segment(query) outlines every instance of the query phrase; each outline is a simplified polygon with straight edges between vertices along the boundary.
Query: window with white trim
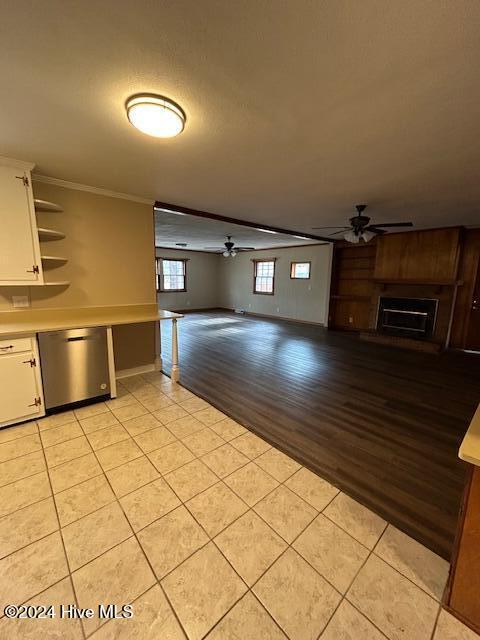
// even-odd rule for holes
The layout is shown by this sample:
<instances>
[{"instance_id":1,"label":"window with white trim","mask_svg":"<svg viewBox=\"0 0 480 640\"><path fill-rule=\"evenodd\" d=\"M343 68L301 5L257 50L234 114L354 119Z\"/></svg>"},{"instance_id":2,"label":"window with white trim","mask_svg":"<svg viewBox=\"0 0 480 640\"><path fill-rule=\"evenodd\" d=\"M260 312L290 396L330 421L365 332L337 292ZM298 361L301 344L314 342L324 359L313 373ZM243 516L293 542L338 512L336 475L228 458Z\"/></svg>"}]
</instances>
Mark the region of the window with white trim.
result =
<instances>
[{"instance_id":1,"label":"window with white trim","mask_svg":"<svg viewBox=\"0 0 480 640\"><path fill-rule=\"evenodd\" d=\"M275 260L254 260L254 287L253 292L256 294L274 295L274 290L275 264Z\"/></svg>"},{"instance_id":2,"label":"window with white trim","mask_svg":"<svg viewBox=\"0 0 480 640\"><path fill-rule=\"evenodd\" d=\"M156 266L157 288L158 291L166 292L170 291L175 292L179 292L186 291L186 259L179 259L156 258Z\"/></svg>"}]
</instances>

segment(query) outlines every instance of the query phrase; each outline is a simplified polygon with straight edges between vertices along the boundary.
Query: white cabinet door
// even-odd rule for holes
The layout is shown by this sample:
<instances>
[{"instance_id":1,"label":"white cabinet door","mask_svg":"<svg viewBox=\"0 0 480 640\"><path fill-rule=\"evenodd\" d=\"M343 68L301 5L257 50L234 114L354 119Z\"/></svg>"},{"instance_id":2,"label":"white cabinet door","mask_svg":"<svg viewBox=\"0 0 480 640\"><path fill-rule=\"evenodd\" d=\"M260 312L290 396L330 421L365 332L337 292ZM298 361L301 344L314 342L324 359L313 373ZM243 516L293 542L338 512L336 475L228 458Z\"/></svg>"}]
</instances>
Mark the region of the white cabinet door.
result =
<instances>
[{"instance_id":1,"label":"white cabinet door","mask_svg":"<svg viewBox=\"0 0 480 640\"><path fill-rule=\"evenodd\" d=\"M38 404L42 392L38 388L36 367L39 365L34 352L31 350L26 352L9 354L0 356L0 425L11 423L37 417L43 414L43 405ZM35 361L37 366L31 366L29 360Z\"/></svg>"},{"instance_id":2,"label":"white cabinet door","mask_svg":"<svg viewBox=\"0 0 480 640\"><path fill-rule=\"evenodd\" d=\"M0 165L0 285L29 284L43 283L43 277L31 184L30 172L13 166Z\"/></svg>"}]
</instances>

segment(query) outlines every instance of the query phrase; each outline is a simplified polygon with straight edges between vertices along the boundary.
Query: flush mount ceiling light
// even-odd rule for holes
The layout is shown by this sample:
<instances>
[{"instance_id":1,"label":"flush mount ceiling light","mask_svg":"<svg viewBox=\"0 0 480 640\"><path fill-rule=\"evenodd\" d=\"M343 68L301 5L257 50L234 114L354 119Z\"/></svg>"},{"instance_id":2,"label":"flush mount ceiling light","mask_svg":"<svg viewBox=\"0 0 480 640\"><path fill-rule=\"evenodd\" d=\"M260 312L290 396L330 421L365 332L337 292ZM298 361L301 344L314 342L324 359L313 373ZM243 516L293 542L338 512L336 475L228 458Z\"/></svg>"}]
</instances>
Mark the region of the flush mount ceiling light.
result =
<instances>
[{"instance_id":1,"label":"flush mount ceiling light","mask_svg":"<svg viewBox=\"0 0 480 640\"><path fill-rule=\"evenodd\" d=\"M127 112L127 116L131 124L144 133L151 136L163 138L173 137L181 133L184 128L186 120L186 115L179 105L167 98L159 95L151 94L136 94L127 100L125 106Z\"/></svg>"}]
</instances>

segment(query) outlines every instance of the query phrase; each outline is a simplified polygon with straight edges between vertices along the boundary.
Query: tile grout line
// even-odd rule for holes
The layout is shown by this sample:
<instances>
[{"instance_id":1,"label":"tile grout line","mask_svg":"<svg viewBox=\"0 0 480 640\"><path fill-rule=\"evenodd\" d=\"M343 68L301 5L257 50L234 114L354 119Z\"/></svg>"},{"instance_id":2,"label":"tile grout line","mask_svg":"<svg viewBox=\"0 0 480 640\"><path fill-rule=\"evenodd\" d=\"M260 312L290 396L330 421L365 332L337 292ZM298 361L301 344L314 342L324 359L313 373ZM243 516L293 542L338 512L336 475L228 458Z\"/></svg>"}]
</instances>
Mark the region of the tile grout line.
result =
<instances>
[{"instance_id":1,"label":"tile grout line","mask_svg":"<svg viewBox=\"0 0 480 640\"><path fill-rule=\"evenodd\" d=\"M229 560L224 554L222 550L215 541L215 537L216 537L225 530L236 522L243 516L250 511L251 511L258 516L263 520L260 515L255 512L252 507L245 503L249 507L247 511L242 514L235 519L225 527L212 538L204 529L193 513L191 513L186 504L181 500L183 506L187 509L195 521L205 532L207 536L208 540L205 544L198 548L194 551L180 563L161 578L163 580L172 573L179 567L186 562L191 558L199 551L207 546L208 544L213 543L215 547L226 561L231 568L234 572L247 587L247 591L237 600L234 603L222 616L213 627L210 628L205 635L211 632L220 622L248 592L251 592L254 597L258 600L258 598L253 590L253 588L267 572L290 548L301 557L303 558L288 542L284 540L282 536L278 536L285 542L287 546L285 550L265 569L251 586L246 582ZM341 597L340 603L343 598L342 594L322 575L307 561L304 559L306 563L310 566L312 570L330 585ZM288 636L285 631L277 622L268 609L260 602L261 606L267 613L277 626ZM273 490L258 500L255 504L257 504L271 493L277 489L283 483L279 483ZM279 535L268 523L264 521L267 526L277 535ZM198 493L193 496L189 500L206 491L212 487L209 487L203 491ZM242 498L234 492L237 497ZM311 522L307 524L307 528L311 523ZM219 483L214 483L216 484L210 486L214 486ZM231 491L232 489L226 485ZM317 515L319 513L317 510ZM160 517L157 521L161 519Z\"/></svg>"},{"instance_id":2,"label":"tile grout line","mask_svg":"<svg viewBox=\"0 0 480 640\"><path fill-rule=\"evenodd\" d=\"M45 468L35 472L29 475L18 478L10 482L8 482L0 486L0 489L25 479L30 478L46 470L46 466ZM38 453L42 451L41 449L34 451L15 458L10 459L0 463L0 465L9 462L13 460L18 460L33 454L34 453ZM44 458L43 453L41 455L43 460Z\"/></svg>"},{"instance_id":3,"label":"tile grout line","mask_svg":"<svg viewBox=\"0 0 480 640\"><path fill-rule=\"evenodd\" d=\"M42 442L42 449L47 469L47 475L49 482L51 491L51 495L54 506L58 524L59 529L59 533L62 544L63 551L68 572L69 579L75 601L76 606L78 606L78 599L73 581L71 568L69 559L67 553L64 540L58 511L56 502L54 497L53 488L51 481L50 474L48 466L46 457L45 450ZM80 627L83 637L86 638L83 626L80 621Z\"/></svg>"},{"instance_id":4,"label":"tile grout line","mask_svg":"<svg viewBox=\"0 0 480 640\"><path fill-rule=\"evenodd\" d=\"M419 589L433 600L441 605L442 605L442 599L437 597L426 591L423 587L416 583L410 578L404 574L401 570L396 567L377 553L377 549L382 539L386 533L389 527L394 527L391 523L387 522L387 524L381 535L372 549L371 554L395 571L413 585Z\"/></svg>"},{"instance_id":5,"label":"tile grout line","mask_svg":"<svg viewBox=\"0 0 480 640\"><path fill-rule=\"evenodd\" d=\"M115 498L118 504L131 528L134 537L140 550L144 557L156 582L167 600L171 610L185 635L188 639L188 635L181 622L173 606L170 602L152 565L135 531L128 517L123 508L123 506L118 498ZM104 474L109 485L115 496L116 496L115 492L112 487L110 482L104 470ZM95 629L95 632L104 625L104 623ZM166 515L175 509L173 509L163 515ZM101 463L97 459L97 462ZM180 498L177 496L178 500ZM149 589L153 588L151 586Z\"/></svg>"},{"instance_id":6,"label":"tile grout line","mask_svg":"<svg viewBox=\"0 0 480 640\"><path fill-rule=\"evenodd\" d=\"M176 492L173 487L170 487L173 492L180 501L181 505L178 505L186 509L193 519L197 524L205 533L207 538L207 542L203 545L194 551L187 557L182 560L182 562L177 565L160 579L157 578L157 581L165 596L174 614L186 636L188 638L189 636L179 618L174 606L169 597L162 584L162 582L168 575L172 574L175 570L186 562L202 549L209 545L209 544L213 544L217 550L234 572L246 587L246 591L242 595L241 597L236 600L233 604L223 615L217 622L214 626L209 628L205 634L201 637L204 638L217 625L244 596L251 590L249 586L242 577L233 566L228 559L219 548L212 537L208 533L197 519L193 513L189 510L186 504L180 497ZM146 558L148 563L152 570L154 576L157 577L156 573L146 555L146 553L137 537L137 541L143 553ZM235 522L251 509L247 504L248 510L242 514L221 531L215 535L219 535L223 531L229 526ZM220 477L219 481L210 486L205 491L221 482L231 490L223 481ZM188 499L190 500L204 492L201 491ZM153 522L159 521L162 517ZM217 478L219 477L212 471ZM267 612L270 616L270 613L264 608ZM173 509L168 513L170 513L175 509ZM196 460L201 459L197 457ZM246 503L242 499L242 502ZM150 523L148 526L154 523ZM239 495L238 497L241 499ZM175 508L179 508L178 506ZM277 624L275 620L275 624Z\"/></svg>"},{"instance_id":7,"label":"tile grout line","mask_svg":"<svg viewBox=\"0 0 480 640\"><path fill-rule=\"evenodd\" d=\"M443 608L442 604L441 603L438 609L437 613L433 627L432 632L430 636L430 640L434 640L436 633L440 616L441 613Z\"/></svg>"},{"instance_id":8,"label":"tile grout line","mask_svg":"<svg viewBox=\"0 0 480 640\"><path fill-rule=\"evenodd\" d=\"M120 501L116 495L106 474L106 473L96 455L95 451L93 452L98 463L102 467L103 473L109 486L112 491L119 506L126 520L129 525L133 535L128 538L134 537L140 550L144 557L156 582L166 597L166 595L157 577L153 567L150 562L141 544L135 531L134 530L132 525ZM185 633L186 637L188 637L181 624L173 607L171 607L172 611L177 619L179 623L181 628ZM95 632L106 624L107 621L98 626L94 631ZM96 557L100 557L110 550L109 548L105 551L103 553ZM126 541L123 539L117 546ZM93 560L89 560L89 561L85 566ZM151 589L153 585L148 588ZM170 606L170 602L167 600Z\"/></svg>"}]
</instances>

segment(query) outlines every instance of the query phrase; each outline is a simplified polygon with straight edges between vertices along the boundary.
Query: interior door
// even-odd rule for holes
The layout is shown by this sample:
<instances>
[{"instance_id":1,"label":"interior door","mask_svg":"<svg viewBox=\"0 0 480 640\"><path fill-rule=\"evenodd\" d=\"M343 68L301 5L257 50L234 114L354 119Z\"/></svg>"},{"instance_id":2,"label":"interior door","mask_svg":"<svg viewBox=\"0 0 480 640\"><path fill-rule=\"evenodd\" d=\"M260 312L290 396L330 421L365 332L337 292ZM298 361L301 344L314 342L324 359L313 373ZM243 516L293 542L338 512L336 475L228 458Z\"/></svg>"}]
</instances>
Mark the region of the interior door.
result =
<instances>
[{"instance_id":1,"label":"interior door","mask_svg":"<svg viewBox=\"0 0 480 640\"><path fill-rule=\"evenodd\" d=\"M468 324L466 343L466 349L480 351L480 275L479 277L480 269L480 265L479 263L474 291Z\"/></svg>"},{"instance_id":2,"label":"interior door","mask_svg":"<svg viewBox=\"0 0 480 640\"><path fill-rule=\"evenodd\" d=\"M1 225L0 242L0 282L36 282L39 278L39 274L34 271L34 266L40 267L36 258L35 243L33 235L31 205L29 198L29 185L24 182L28 177L23 170L14 167L0 166L0 184L1 188L0 209L0 221Z\"/></svg>"},{"instance_id":3,"label":"interior door","mask_svg":"<svg viewBox=\"0 0 480 640\"><path fill-rule=\"evenodd\" d=\"M35 404L35 399L39 397L37 385L35 368L31 366L29 361L34 359L34 354L30 351L20 353L16 353L0 356L0 376L1 384L0 423L25 419L31 416L33 417L41 413L43 408Z\"/></svg>"}]
</instances>

